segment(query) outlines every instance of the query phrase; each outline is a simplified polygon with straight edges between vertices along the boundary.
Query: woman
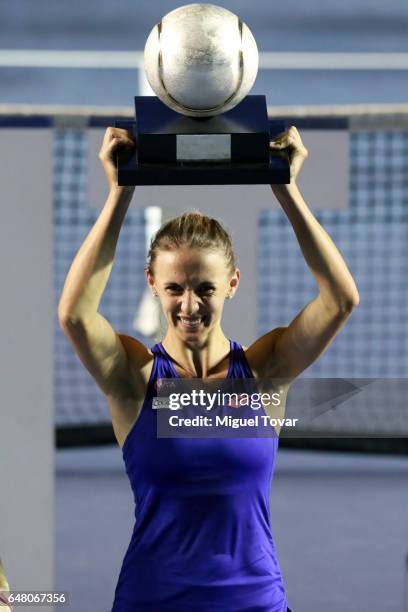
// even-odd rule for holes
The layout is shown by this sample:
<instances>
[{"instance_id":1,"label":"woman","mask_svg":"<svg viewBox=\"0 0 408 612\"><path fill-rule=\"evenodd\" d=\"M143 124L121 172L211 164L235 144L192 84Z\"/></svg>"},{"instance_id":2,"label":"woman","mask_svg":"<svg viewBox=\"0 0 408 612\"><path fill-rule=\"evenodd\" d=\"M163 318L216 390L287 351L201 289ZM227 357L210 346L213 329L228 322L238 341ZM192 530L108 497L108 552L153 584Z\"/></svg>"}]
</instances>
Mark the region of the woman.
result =
<instances>
[{"instance_id":1,"label":"woman","mask_svg":"<svg viewBox=\"0 0 408 612\"><path fill-rule=\"evenodd\" d=\"M224 439L158 438L152 402L157 378L284 378L283 396L291 382L325 350L359 302L358 292L352 277L336 247L310 211L297 188L296 179L307 153L296 128L292 127L270 144L274 148L287 148L290 153L291 181L289 185L272 185L272 189L292 225L306 261L320 290L287 327L273 329L247 348L226 337L220 324L225 299L234 298L240 278L228 234L218 222L197 213L186 214L163 225L152 242L146 270L147 284L160 303L167 322L165 338L150 350L132 337L117 333L97 310L110 274L120 229L135 188L118 186L113 155L118 149L136 146L125 130L108 127L99 155L109 183L109 196L100 215L77 254L68 273L59 304L59 324L109 402L115 436L120 445L136 503L136 524L119 576L112 612L285 612L289 610L272 536L269 512L269 494L277 446L277 437Z\"/></svg>"}]
</instances>

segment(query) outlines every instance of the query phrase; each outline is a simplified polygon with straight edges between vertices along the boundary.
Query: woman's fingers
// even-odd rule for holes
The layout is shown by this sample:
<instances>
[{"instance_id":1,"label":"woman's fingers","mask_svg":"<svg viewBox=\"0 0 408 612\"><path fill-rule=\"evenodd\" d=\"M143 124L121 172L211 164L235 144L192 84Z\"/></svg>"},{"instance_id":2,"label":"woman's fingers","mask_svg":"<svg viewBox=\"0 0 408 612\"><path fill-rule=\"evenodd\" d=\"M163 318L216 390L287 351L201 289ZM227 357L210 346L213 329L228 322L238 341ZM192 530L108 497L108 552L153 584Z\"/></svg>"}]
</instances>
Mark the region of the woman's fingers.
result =
<instances>
[{"instance_id":1,"label":"woman's fingers","mask_svg":"<svg viewBox=\"0 0 408 612\"><path fill-rule=\"evenodd\" d=\"M292 125L289 129L281 133L274 137L270 144L271 148L284 148L289 146L302 148L303 146L298 130Z\"/></svg>"},{"instance_id":2,"label":"woman's fingers","mask_svg":"<svg viewBox=\"0 0 408 612\"><path fill-rule=\"evenodd\" d=\"M133 137L129 135L128 131L122 128L108 127L106 130L103 141L102 147L106 146L111 145L112 142L134 145L135 142Z\"/></svg>"},{"instance_id":3,"label":"woman's fingers","mask_svg":"<svg viewBox=\"0 0 408 612\"><path fill-rule=\"evenodd\" d=\"M279 141L279 142L275 140L269 143L270 148L281 149L286 148L287 144Z\"/></svg>"},{"instance_id":4,"label":"woman's fingers","mask_svg":"<svg viewBox=\"0 0 408 612\"><path fill-rule=\"evenodd\" d=\"M304 161L308 157L308 152L301 139L299 132L295 126L292 126L285 131L279 134L270 142L270 148L275 150L284 149L288 149L290 161L290 169L291 179L295 179L298 175Z\"/></svg>"},{"instance_id":5,"label":"woman's fingers","mask_svg":"<svg viewBox=\"0 0 408 612\"><path fill-rule=\"evenodd\" d=\"M274 136L275 137L271 140L271 144L273 141L273 143L280 142L281 139L286 136L287 132L282 132L278 134Z\"/></svg>"},{"instance_id":6,"label":"woman's fingers","mask_svg":"<svg viewBox=\"0 0 408 612\"><path fill-rule=\"evenodd\" d=\"M298 131L295 127L296 126L291 126L284 131L278 134L272 139L273 141L278 140L295 137L298 137L300 140L300 135Z\"/></svg>"},{"instance_id":7,"label":"woman's fingers","mask_svg":"<svg viewBox=\"0 0 408 612\"><path fill-rule=\"evenodd\" d=\"M304 146L299 133L297 129L292 125L288 130L282 133L277 135L274 139L270 141L270 147L280 149L290 147L303 153L307 154L307 150Z\"/></svg>"},{"instance_id":8,"label":"woman's fingers","mask_svg":"<svg viewBox=\"0 0 408 612\"><path fill-rule=\"evenodd\" d=\"M117 185L117 170L115 160L115 152L117 151L122 154L131 154L131 149L136 147L135 141L132 135L130 135L126 129L113 127L108 127L105 132L101 148L99 152L99 158L103 166L110 187Z\"/></svg>"},{"instance_id":9,"label":"woman's fingers","mask_svg":"<svg viewBox=\"0 0 408 612\"><path fill-rule=\"evenodd\" d=\"M134 141L129 134L129 133L126 129L113 127L108 127L105 132L103 143L103 144L107 143L114 138L120 138L118 139L134 142Z\"/></svg>"},{"instance_id":10,"label":"woman's fingers","mask_svg":"<svg viewBox=\"0 0 408 612\"><path fill-rule=\"evenodd\" d=\"M102 144L99 154L99 159L106 159L111 158L113 153L116 148L121 147L135 147L135 140L126 130L122 128L108 127L105 132L104 138Z\"/></svg>"}]
</instances>

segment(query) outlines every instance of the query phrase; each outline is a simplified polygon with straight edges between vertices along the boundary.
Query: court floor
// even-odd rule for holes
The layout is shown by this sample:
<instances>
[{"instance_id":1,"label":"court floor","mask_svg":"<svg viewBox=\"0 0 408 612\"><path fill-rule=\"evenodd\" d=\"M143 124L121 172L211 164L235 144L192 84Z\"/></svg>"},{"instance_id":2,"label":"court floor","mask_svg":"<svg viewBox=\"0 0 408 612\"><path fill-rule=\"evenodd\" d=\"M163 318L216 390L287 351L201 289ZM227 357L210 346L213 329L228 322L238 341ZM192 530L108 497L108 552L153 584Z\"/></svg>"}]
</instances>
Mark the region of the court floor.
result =
<instances>
[{"instance_id":1,"label":"court floor","mask_svg":"<svg viewBox=\"0 0 408 612\"><path fill-rule=\"evenodd\" d=\"M294 612L386 612L402 612L404 604L404 573L405 557L408 552L408 458L383 456L300 451L280 449L274 478L271 505L272 528L290 605ZM109 612L121 562L129 541L133 524L133 499L118 446L95 449L61 450L56 453L56 587L69 592L70 608L76 612Z\"/></svg>"}]
</instances>

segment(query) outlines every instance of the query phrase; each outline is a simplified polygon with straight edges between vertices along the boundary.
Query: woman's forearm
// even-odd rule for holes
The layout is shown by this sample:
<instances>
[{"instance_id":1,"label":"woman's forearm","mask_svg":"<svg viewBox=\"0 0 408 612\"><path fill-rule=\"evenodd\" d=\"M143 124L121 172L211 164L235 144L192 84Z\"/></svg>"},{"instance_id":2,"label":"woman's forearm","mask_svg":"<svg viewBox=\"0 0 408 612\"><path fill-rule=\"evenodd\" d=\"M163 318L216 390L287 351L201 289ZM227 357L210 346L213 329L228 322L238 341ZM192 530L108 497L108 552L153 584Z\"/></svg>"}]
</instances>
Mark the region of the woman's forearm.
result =
<instances>
[{"instance_id":1,"label":"woman's forearm","mask_svg":"<svg viewBox=\"0 0 408 612\"><path fill-rule=\"evenodd\" d=\"M74 321L80 318L84 318L97 312L101 298L109 278L113 263L117 243L121 227L131 200L135 187L111 187L107 200L98 218L79 249L68 272L60 299L58 309L59 318Z\"/></svg>"},{"instance_id":2,"label":"woman's forearm","mask_svg":"<svg viewBox=\"0 0 408 612\"><path fill-rule=\"evenodd\" d=\"M352 305L358 304L359 299L358 290L351 274L343 258L330 237L311 212L294 182L288 185L272 185L272 190L277 198L292 225L305 259L318 285L322 296L328 304L347 309Z\"/></svg>"}]
</instances>

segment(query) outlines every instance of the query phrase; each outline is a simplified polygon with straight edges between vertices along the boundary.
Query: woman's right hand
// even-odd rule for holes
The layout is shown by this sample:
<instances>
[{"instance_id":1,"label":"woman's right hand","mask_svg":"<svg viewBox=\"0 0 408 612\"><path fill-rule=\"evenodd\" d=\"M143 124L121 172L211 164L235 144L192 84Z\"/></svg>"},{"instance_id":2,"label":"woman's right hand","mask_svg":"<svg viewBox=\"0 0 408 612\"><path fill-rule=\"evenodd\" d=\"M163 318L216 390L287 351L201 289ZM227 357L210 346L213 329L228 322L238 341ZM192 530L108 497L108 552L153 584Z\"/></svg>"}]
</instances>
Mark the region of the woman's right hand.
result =
<instances>
[{"instance_id":1,"label":"woman's right hand","mask_svg":"<svg viewBox=\"0 0 408 612\"><path fill-rule=\"evenodd\" d=\"M115 157L118 150L131 154L136 146L134 138L130 136L127 130L121 128L109 127L106 130L101 148L99 152L99 157L106 175L110 189L118 186L117 179L117 169L115 161Z\"/></svg>"}]
</instances>

